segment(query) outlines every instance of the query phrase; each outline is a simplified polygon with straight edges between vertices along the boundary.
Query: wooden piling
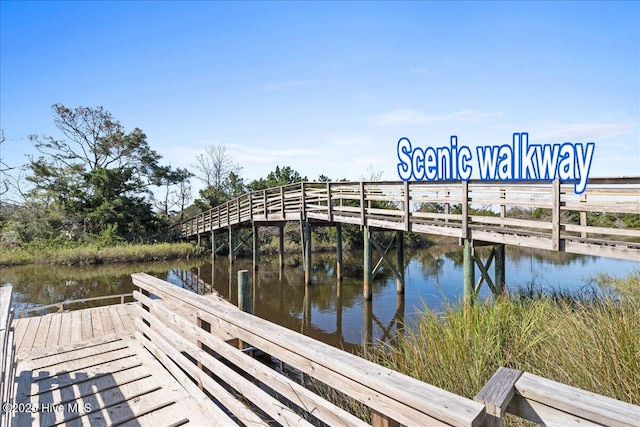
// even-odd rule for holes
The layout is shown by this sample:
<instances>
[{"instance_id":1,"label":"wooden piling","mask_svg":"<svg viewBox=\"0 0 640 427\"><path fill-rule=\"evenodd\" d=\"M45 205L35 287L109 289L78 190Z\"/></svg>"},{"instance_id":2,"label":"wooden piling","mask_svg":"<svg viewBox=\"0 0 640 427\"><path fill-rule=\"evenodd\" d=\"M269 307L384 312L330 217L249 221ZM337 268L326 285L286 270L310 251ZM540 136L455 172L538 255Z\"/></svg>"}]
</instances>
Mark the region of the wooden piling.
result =
<instances>
[{"instance_id":1,"label":"wooden piling","mask_svg":"<svg viewBox=\"0 0 640 427\"><path fill-rule=\"evenodd\" d=\"M465 304L473 304L473 297L475 281L475 269L473 253L473 248L471 239L464 239L463 260L463 299Z\"/></svg>"},{"instance_id":2,"label":"wooden piling","mask_svg":"<svg viewBox=\"0 0 640 427\"><path fill-rule=\"evenodd\" d=\"M363 298L366 300L370 300L372 297L372 293L371 289L372 283L372 257L371 238L369 226L365 226L363 231L364 235L364 268L363 277Z\"/></svg>"},{"instance_id":3,"label":"wooden piling","mask_svg":"<svg viewBox=\"0 0 640 427\"><path fill-rule=\"evenodd\" d=\"M253 251L252 249L253 255L253 269L254 271L258 270L259 261L260 255L259 249L259 245L258 226L254 224L252 228L252 237Z\"/></svg>"},{"instance_id":4,"label":"wooden piling","mask_svg":"<svg viewBox=\"0 0 640 427\"><path fill-rule=\"evenodd\" d=\"M404 293L405 281L405 277L404 270L405 272L404 253L404 237L402 231L396 231L396 249L397 269L400 276L396 278L397 290L398 294Z\"/></svg>"},{"instance_id":5,"label":"wooden piling","mask_svg":"<svg viewBox=\"0 0 640 427\"><path fill-rule=\"evenodd\" d=\"M215 232L212 228L211 233L211 252L212 260L214 260L215 262L216 256L216 251L217 249L215 236Z\"/></svg>"},{"instance_id":6,"label":"wooden piling","mask_svg":"<svg viewBox=\"0 0 640 427\"><path fill-rule=\"evenodd\" d=\"M494 261L494 275L496 292L500 294L504 292L506 279L505 274L505 266L506 262L505 255L505 244L499 244L494 246L494 252L495 256Z\"/></svg>"},{"instance_id":7,"label":"wooden piling","mask_svg":"<svg viewBox=\"0 0 640 427\"><path fill-rule=\"evenodd\" d=\"M342 228L339 222L336 226L336 253L337 257L336 262L336 276L338 282L342 281Z\"/></svg>"},{"instance_id":8,"label":"wooden piling","mask_svg":"<svg viewBox=\"0 0 640 427\"><path fill-rule=\"evenodd\" d=\"M284 226L281 225L277 228L279 228L279 265L280 271L284 266Z\"/></svg>"},{"instance_id":9,"label":"wooden piling","mask_svg":"<svg viewBox=\"0 0 640 427\"><path fill-rule=\"evenodd\" d=\"M232 264L235 262L235 242L233 230L231 226L229 226L229 235L228 239L229 245L229 263Z\"/></svg>"},{"instance_id":10,"label":"wooden piling","mask_svg":"<svg viewBox=\"0 0 640 427\"><path fill-rule=\"evenodd\" d=\"M311 284L312 257L312 253L311 252L312 248L311 241L311 225L309 221L305 219L303 226L304 263L305 279L305 285Z\"/></svg>"}]
</instances>

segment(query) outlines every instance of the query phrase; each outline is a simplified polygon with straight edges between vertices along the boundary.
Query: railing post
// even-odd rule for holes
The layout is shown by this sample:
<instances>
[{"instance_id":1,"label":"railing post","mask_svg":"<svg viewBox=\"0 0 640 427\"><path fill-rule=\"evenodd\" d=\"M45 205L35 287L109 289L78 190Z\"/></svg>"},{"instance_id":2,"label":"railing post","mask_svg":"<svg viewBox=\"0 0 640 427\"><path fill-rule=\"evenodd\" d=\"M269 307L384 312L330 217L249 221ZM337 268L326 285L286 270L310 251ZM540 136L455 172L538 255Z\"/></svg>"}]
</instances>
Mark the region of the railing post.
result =
<instances>
[{"instance_id":1,"label":"railing post","mask_svg":"<svg viewBox=\"0 0 640 427\"><path fill-rule=\"evenodd\" d=\"M366 221L365 200L365 191L364 182L360 181L359 185L360 197L361 219L361 226L366 226Z\"/></svg>"},{"instance_id":2,"label":"railing post","mask_svg":"<svg viewBox=\"0 0 640 427\"><path fill-rule=\"evenodd\" d=\"M332 202L331 189L331 184L329 181L326 186L327 188L327 208L328 220L329 222L333 222Z\"/></svg>"},{"instance_id":3,"label":"railing post","mask_svg":"<svg viewBox=\"0 0 640 427\"><path fill-rule=\"evenodd\" d=\"M561 220L560 216L561 196L561 190L560 181L557 177L553 182L552 191L552 245L551 243L552 250L560 250L560 224Z\"/></svg>"},{"instance_id":4,"label":"railing post","mask_svg":"<svg viewBox=\"0 0 640 427\"><path fill-rule=\"evenodd\" d=\"M487 414L482 425L486 427L502 427L503 423L503 418L506 412L508 406L515 393L515 384L522 374L521 371L500 367L477 395L474 400L485 405Z\"/></svg>"},{"instance_id":5,"label":"railing post","mask_svg":"<svg viewBox=\"0 0 640 427\"><path fill-rule=\"evenodd\" d=\"M587 216L587 212L583 210L583 211L580 212L580 226L586 227L588 225ZM580 203L585 205L587 201L587 197L586 193L582 193L580 199ZM581 234L581 238L587 238L589 234L585 231L581 231L580 236Z\"/></svg>"},{"instance_id":6,"label":"railing post","mask_svg":"<svg viewBox=\"0 0 640 427\"><path fill-rule=\"evenodd\" d=\"M284 220L286 216L285 207L285 195L284 188L282 185L280 188L281 212L281 215L283 220Z\"/></svg>"},{"instance_id":7,"label":"railing post","mask_svg":"<svg viewBox=\"0 0 640 427\"><path fill-rule=\"evenodd\" d=\"M268 218L268 206L267 193L267 189L263 190L263 200L264 212L265 220L269 219Z\"/></svg>"},{"instance_id":8,"label":"railing post","mask_svg":"<svg viewBox=\"0 0 640 427\"><path fill-rule=\"evenodd\" d=\"M462 181L462 201L461 199L462 204L461 209L462 207L462 223L461 238L465 239L469 238L469 229L468 206L469 196L468 185L468 181Z\"/></svg>"},{"instance_id":9,"label":"railing post","mask_svg":"<svg viewBox=\"0 0 640 427\"><path fill-rule=\"evenodd\" d=\"M410 223L410 189L408 181L404 181L403 187L404 189L404 200L403 204L404 214L404 230L408 232L411 226Z\"/></svg>"},{"instance_id":10,"label":"railing post","mask_svg":"<svg viewBox=\"0 0 640 427\"><path fill-rule=\"evenodd\" d=\"M386 416L372 410L371 419L372 423L372 427L400 427L400 423L396 421L391 419Z\"/></svg>"},{"instance_id":11,"label":"railing post","mask_svg":"<svg viewBox=\"0 0 640 427\"><path fill-rule=\"evenodd\" d=\"M300 219L306 220L306 199L305 186L305 182L301 182L301 214L302 218Z\"/></svg>"}]
</instances>

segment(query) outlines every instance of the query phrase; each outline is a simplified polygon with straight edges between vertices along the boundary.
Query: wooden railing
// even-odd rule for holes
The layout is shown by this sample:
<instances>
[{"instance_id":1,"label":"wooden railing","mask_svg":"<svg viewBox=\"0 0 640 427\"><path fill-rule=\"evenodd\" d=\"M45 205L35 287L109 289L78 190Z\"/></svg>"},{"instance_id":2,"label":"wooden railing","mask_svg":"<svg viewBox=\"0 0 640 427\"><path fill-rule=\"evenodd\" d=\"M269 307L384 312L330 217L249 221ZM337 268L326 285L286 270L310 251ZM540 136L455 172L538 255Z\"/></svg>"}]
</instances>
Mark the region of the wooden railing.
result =
<instances>
[{"instance_id":1,"label":"wooden railing","mask_svg":"<svg viewBox=\"0 0 640 427\"><path fill-rule=\"evenodd\" d=\"M149 275L138 273L132 275L134 285L139 286L141 291L133 293L139 304L136 336L184 384L191 388L194 395L206 399L200 390L215 398L226 409L216 408L222 415L217 425L237 425L225 414L230 413L248 425L267 425L270 419L282 425L318 425L316 419L329 426L365 426L369 424L317 394L319 383L324 396L346 395L371 411L371 426L502 426L506 413L545 426L637 426L640 419L640 407L563 384L532 374L501 367L475 398L475 402L406 376L241 311L224 300L197 295ZM248 345L253 350L258 349L270 356L271 365L278 366L278 361L289 366L287 372L296 372L314 379L300 384L286 376L280 364L280 372L253 358L244 351ZM275 399L279 395L285 399Z\"/></svg>"},{"instance_id":2,"label":"wooden railing","mask_svg":"<svg viewBox=\"0 0 640 427\"><path fill-rule=\"evenodd\" d=\"M509 413L543 426L582 427L586 426L637 427L640 422L640 407L550 380L530 373L504 368L500 368L477 396L475 400L485 404L487 409L487 426L500 427L505 414Z\"/></svg>"},{"instance_id":3,"label":"wooden railing","mask_svg":"<svg viewBox=\"0 0 640 427\"><path fill-rule=\"evenodd\" d=\"M185 238L245 223L264 223L284 221L310 220L354 224L384 229L444 235L475 240L626 259L640 260L640 228L625 228L615 221L607 226L588 225L588 213L640 215L640 177L629 178L590 178L587 190L581 195L574 194L572 183L548 182L490 182L479 181L457 182L363 182L301 183L249 193L186 220L174 228L175 237ZM427 206L437 207L438 212L430 212Z\"/></svg>"},{"instance_id":4,"label":"wooden railing","mask_svg":"<svg viewBox=\"0 0 640 427\"><path fill-rule=\"evenodd\" d=\"M113 299L119 299L120 304L124 304L127 299L133 299L133 293L127 293L125 294L118 294L87 298L72 300L68 300L46 305L38 306L26 309L23 309L16 312L18 318L21 318L30 313L37 312L39 313L52 308L57 308L56 314L64 311L66 307L75 304Z\"/></svg>"},{"instance_id":5,"label":"wooden railing","mask_svg":"<svg viewBox=\"0 0 640 427\"><path fill-rule=\"evenodd\" d=\"M1 365L0 388L0 401L3 406L0 416L0 426L6 426L10 425L11 419L11 411L6 409L5 405L11 405L14 401L13 388L15 373L15 349L13 324L12 293L12 286L0 287L0 361Z\"/></svg>"},{"instance_id":6,"label":"wooden railing","mask_svg":"<svg viewBox=\"0 0 640 427\"><path fill-rule=\"evenodd\" d=\"M315 388L348 396L372 411L372 421L376 426L401 424L412 426L481 426L485 416L484 405L451 393L396 372L241 311L234 307L190 292L148 275L138 273L132 275L134 285L139 286L143 292L135 292L134 296L140 303L140 317L136 319L137 336L170 370L186 372L199 387L211 395L238 419L249 425L267 425L269 418L282 425L318 425L317 420L332 426L369 426L353 414L338 407L308 388L301 385L246 354L241 349L226 342L231 338L237 338L245 345L257 348L289 366L293 370L314 379ZM180 303L187 307L183 312L196 314L197 323L191 322L170 307ZM271 390L282 397L277 400ZM216 379L209 376L208 372L214 373Z\"/></svg>"}]
</instances>

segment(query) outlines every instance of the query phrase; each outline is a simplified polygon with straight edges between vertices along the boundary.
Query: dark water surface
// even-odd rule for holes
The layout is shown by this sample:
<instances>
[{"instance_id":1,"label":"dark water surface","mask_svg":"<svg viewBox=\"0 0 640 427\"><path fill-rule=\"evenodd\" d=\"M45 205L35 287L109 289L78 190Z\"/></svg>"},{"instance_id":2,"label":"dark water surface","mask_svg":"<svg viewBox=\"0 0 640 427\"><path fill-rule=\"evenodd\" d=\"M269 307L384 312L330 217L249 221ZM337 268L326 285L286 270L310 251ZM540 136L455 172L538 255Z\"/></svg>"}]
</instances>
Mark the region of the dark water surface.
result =
<instances>
[{"instance_id":1,"label":"dark water surface","mask_svg":"<svg viewBox=\"0 0 640 427\"><path fill-rule=\"evenodd\" d=\"M107 295L129 293L134 290L129 274L136 272L145 272L201 294L213 291L237 304L237 271L245 269L250 271L254 312L258 316L346 350L352 350L366 339L392 340L399 326L405 324L410 328L425 307L438 311L446 301L457 303L462 295L462 252L458 247L436 246L425 250L408 250L405 256L405 295L397 295L395 279L389 271L379 271L374 280L372 302L365 302L362 297L362 251L345 254L344 263L345 279L338 285L335 276L335 256L331 254L313 254L313 285L303 285L304 276L299 255L287 255L285 268L280 270L274 258L263 256L258 271L253 273L251 259L238 259L230 270L226 257L219 257L213 265L209 260L176 261L132 264L119 264L85 267L66 267L31 265L0 269L0 283L14 285L14 307L18 310L65 301ZM578 291L589 284L590 278L601 272L616 276L625 276L640 267L640 263L636 262L507 247L506 280L510 288L525 286L532 282L549 289L563 289ZM114 303L114 300L72 305L71 309ZM490 297L490 292L484 284L480 297ZM477 269L476 278L481 276Z\"/></svg>"}]
</instances>

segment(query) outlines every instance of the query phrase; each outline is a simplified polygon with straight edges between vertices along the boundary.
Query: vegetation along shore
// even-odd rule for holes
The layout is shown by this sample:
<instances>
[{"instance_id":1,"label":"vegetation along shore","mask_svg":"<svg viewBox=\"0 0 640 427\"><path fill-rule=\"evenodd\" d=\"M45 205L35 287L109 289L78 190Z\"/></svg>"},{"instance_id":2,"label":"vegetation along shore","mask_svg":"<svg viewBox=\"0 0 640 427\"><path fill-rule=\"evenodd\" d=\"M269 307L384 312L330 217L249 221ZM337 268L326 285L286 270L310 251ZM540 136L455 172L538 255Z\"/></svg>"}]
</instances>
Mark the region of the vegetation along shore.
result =
<instances>
[{"instance_id":1,"label":"vegetation along shore","mask_svg":"<svg viewBox=\"0 0 640 427\"><path fill-rule=\"evenodd\" d=\"M637 405L640 404L640 292L640 269L619 280L603 273L592 280L599 286L575 295L562 292L546 293L534 288L524 289L465 308L453 304L440 313L426 311L421 317L416 328L406 331L398 337L394 345L378 345L364 351L364 356L386 366L460 395L473 398L500 365L521 370Z\"/></svg>"}]
</instances>

